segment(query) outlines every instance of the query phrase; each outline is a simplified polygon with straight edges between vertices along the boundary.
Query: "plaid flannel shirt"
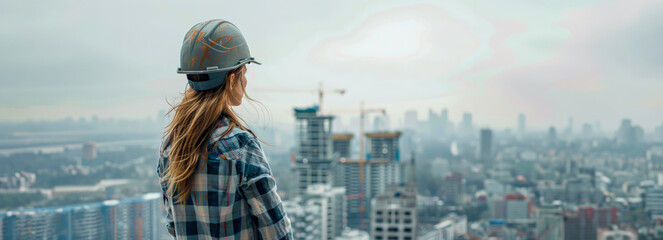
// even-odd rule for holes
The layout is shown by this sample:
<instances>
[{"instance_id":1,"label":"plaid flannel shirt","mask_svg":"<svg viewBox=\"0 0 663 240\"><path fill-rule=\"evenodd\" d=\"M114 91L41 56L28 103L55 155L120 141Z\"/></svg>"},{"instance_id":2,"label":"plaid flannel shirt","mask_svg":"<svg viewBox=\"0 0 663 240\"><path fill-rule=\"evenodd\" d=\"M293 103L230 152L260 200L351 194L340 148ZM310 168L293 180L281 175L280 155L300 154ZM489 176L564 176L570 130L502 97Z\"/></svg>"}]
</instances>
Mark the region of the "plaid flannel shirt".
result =
<instances>
[{"instance_id":1,"label":"plaid flannel shirt","mask_svg":"<svg viewBox=\"0 0 663 240\"><path fill-rule=\"evenodd\" d=\"M163 204L166 211L167 227L170 233L177 239L292 239L292 235L290 222L286 215L280 198L277 194L275 182L260 143L249 133L235 126L231 133L221 138L222 133L227 130L229 123L227 118L223 117L217 123L217 127L210 137L208 147L208 157L201 160L196 172L193 176L193 183L191 193L187 200L187 204L175 203L172 197L165 194L167 186L162 186ZM162 179L164 170L167 165L170 146L165 146L165 138L157 169L158 176Z\"/></svg>"}]
</instances>

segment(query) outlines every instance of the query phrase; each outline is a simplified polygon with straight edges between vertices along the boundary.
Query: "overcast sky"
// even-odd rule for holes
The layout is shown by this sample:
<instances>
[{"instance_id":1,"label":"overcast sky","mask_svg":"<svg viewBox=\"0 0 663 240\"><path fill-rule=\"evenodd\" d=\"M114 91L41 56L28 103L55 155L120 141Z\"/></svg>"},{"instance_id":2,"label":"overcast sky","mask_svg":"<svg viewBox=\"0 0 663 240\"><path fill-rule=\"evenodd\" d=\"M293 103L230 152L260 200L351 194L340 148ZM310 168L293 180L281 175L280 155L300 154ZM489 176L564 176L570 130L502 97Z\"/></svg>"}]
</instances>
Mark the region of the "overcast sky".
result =
<instances>
[{"instance_id":1,"label":"overcast sky","mask_svg":"<svg viewBox=\"0 0 663 240\"><path fill-rule=\"evenodd\" d=\"M622 118L628 117L648 131L663 123L663 1L388 1L384 0L302 1L40 1L10 1L0 3L2 30L0 34L2 85L0 89L0 121L89 117L143 118L156 117L159 110L167 109L166 98L175 101L186 85L185 76L176 74L182 40L189 28L200 21L216 18L228 19L239 27L248 41L252 55L264 64L249 66L247 92L269 109L270 121L287 124L293 120L292 107L313 104L318 100L313 93L284 91L288 89L316 89L320 81L329 89L347 89L347 95L329 95L325 97L325 109L347 121L356 115L361 100L369 107L384 107L396 125L408 109L418 110L420 119L428 118L428 109L438 112L447 107L452 121L459 121L463 112L472 112L477 125L498 128L515 127L518 113L525 113L530 127L543 129L553 125L563 129L569 117L574 117L577 130L582 123L601 121L605 130L615 129ZM256 111L247 110L250 119Z\"/></svg>"}]
</instances>

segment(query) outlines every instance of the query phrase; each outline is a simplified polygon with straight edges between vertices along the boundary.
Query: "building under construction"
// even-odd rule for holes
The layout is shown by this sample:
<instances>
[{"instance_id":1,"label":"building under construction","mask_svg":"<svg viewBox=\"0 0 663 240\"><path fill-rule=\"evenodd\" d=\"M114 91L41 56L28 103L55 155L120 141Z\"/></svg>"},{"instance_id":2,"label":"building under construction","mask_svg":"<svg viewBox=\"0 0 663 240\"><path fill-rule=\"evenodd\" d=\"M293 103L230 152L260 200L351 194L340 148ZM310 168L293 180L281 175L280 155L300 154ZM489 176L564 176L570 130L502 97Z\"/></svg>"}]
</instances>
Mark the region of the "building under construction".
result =
<instances>
[{"instance_id":1,"label":"building under construction","mask_svg":"<svg viewBox=\"0 0 663 240\"><path fill-rule=\"evenodd\" d=\"M341 133L337 134L333 134L332 139L333 137L333 151L335 155L336 153L336 157L341 158L346 158L346 159L351 157L351 143L353 136L353 134L344 133Z\"/></svg>"},{"instance_id":2,"label":"building under construction","mask_svg":"<svg viewBox=\"0 0 663 240\"><path fill-rule=\"evenodd\" d=\"M365 134L368 139L367 146L369 150L367 154L367 160L351 160L342 158L335 166L334 175L334 186L346 187L347 211L348 225L350 228L368 230L370 222L371 202L372 199L385 191L386 186L393 184L399 184L407 181L407 164L398 161L400 158L398 148L400 132L379 132Z\"/></svg>"},{"instance_id":3,"label":"building under construction","mask_svg":"<svg viewBox=\"0 0 663 240\"><path fill-rule=\"evenodd\" d=\"M309 108L294 108L296 123L296 152L291 167L294 177L290 193L293 197L298 196L307 190L308 186L314 184L332 184L333 145L332 144L332 124L333 116L324 116L318 115L319 109L316 105Z\"/></svg>"},{"instance_id":4,"label":"building under construction","mask_svg":"<svg viewBox=\"0 0 663 240\"><path fill-rule=\"evenodd\" d=\"M406 167L403 163L383 160L375 160L362 164L357 160L345 160L337 164L335 168L335 186L346 187L347 210L348 226L354 229L358 229L367 230L370 219L370 205L371 199L383 192L387 185L401 183L405 180Z\"/></svg>"},{"instance_id":5,"label":"building under construction","mask_svg":"<svg viewBox=\"0 0 663 240\"><path fill-rule=\"evenodd\" d=\"M401 135L401 132L382 132L366 133L365 135L368 141L367 144L368 150L366 158L369 161L373 159L377 159L393 161L399 162L400 160L399 139Z\"/></svg>"}]
</instances>

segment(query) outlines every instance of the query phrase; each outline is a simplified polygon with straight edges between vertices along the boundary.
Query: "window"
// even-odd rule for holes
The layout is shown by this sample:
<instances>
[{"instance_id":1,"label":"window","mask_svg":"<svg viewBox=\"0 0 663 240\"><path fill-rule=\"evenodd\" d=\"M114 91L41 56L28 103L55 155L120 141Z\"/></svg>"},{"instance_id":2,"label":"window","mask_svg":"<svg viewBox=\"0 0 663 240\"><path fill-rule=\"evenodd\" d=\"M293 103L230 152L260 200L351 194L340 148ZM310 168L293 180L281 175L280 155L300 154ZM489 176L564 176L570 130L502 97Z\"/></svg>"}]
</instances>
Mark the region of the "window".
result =
<instances>
[{"instance_id":1,"label":"window","mask_svg":"<svg viewBox=\"0 0 663 240\"><path fill-rule=\"evenodd\" d=\"M390 232L398 232L398 228L394 227L389 227L388 230Z\"/></svg>"},{"instance_id":2,"label":"window","mask_svg":"<svg viewBox=\"0 0 663 240\"><path fill-rule=\"evenodd\" d=\"M411 214L411 212L410 211L406 211L403 213L407 216L410 216Z\"/></svg>"},{"instance_id":3,"label":"window","mask_svg":"<svg viewBox=\"0 0 663 240\"><path fill-rule=\"evenodd\" d=\"M412 220L408 218L409 219L404 219L404 223L408 224L412 222Z\"/></svg>"},{"instance_id":4,"label":"window","mask_svg":"<svg viewBox=\"0 0 663 240\"><path fill-rule=\"evenodd\" d=\"M378 232L382 232L383 230L383 228L379 227L378 226L375 230Z\"/></svg>"},{"instance_id":5,"label":"window","mask_svg":"<svg viewBox=\"0 0 663 240\"><path fill-rule=\"evenodd\" d=\"M412 232L412 229L410 228L404 228L404 232L409 232L407 233Z\"/></svg>"},{"instance_id":6,"label":"window","mask_svg":"<svg viewBox=\"0 0 663 240\"><path fill-rule=\"evenodd\" d=\"M382 211L377 211L376 214L378 215L382 215L383 214Z\"/></svg>"}]
</instances>

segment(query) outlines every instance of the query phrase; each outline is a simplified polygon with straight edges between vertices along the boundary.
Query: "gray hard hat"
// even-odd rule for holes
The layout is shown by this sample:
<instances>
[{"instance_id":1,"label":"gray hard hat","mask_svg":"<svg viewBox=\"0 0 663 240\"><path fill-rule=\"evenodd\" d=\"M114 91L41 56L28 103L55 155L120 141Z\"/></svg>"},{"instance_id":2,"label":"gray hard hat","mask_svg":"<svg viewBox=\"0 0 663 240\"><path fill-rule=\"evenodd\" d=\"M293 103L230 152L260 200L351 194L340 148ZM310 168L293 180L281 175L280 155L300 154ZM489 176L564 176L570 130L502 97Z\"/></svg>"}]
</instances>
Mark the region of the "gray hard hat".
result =
<instances>
[{"instance_id":1,"label":"gray hard hat","mask_svg":"<svg viewBox=\"0 0 663 240\"><path fill-rule=\"evenodd\" d=\"M254 63L261 64L251 57L247 43L245 39L237 27L233 24L227 21L219 19L215 19L199 23L194 26L189 30L184 38L181 50L180 65L176 73L186 74L189 80L189 84L194 90L201 91L208 90L219 86L223 83L228 72L232 71L248 63Z\"/></svg>"}]
</instances>

